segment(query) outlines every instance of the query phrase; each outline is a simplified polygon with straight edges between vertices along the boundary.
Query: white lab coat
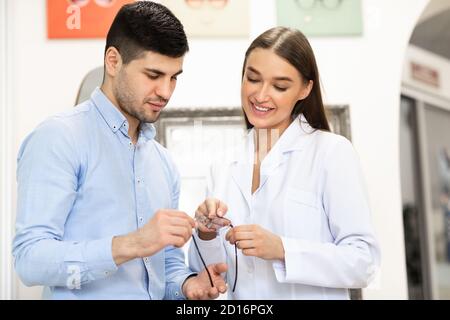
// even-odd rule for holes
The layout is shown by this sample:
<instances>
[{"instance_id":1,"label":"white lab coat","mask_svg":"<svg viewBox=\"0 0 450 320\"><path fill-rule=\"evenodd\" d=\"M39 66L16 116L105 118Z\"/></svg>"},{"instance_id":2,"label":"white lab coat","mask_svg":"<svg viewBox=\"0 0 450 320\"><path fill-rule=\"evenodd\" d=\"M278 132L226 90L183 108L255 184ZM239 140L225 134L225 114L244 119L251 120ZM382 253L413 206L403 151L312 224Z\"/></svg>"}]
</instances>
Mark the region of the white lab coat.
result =
<instances>
[{"instance_id":1,"label":"white lab coat","mask_svg":"<svg viewBox=\"0 0 450 320\"><path fill-rule=\"evenodd\" d=\"M251 193L254 154L253 129L249 133L241 150L232 161L212 166L208 194L226 203L229 209L226 216L234 225L257 224L281 237L285 252L285 261L267 260L245 256L238 249L238 279L235 293L231 293L235 275L235 247L225 240L226 228L222 228L215 240L204 241L195 236L206 263L226 262L229 268L227 276L229 299L349 299L348 288L360 288L368 285L379 265L379 248L372 228L369 205L358 159L350 142L343 137L327 132L312 129L302 115L288 127L261 163L260 174L260 186L255 193ZM192 242L189 251L189 264L194 271L204 269Z\"/></svg>"}]
</instances>

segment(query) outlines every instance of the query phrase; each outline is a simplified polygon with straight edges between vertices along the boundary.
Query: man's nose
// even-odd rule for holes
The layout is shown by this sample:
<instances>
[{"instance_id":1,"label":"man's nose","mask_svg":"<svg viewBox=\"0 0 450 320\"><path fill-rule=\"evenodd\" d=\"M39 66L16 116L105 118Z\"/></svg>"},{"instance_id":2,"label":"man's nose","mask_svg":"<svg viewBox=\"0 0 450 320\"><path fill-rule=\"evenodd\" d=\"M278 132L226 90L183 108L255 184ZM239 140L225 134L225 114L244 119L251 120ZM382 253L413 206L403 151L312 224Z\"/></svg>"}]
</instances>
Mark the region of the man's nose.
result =
<instances>
[{"instance_id":1,"label":"man's nose","mask_svg":"<svg viewBox=\"0 0 450 320\"><path fill-rule=\"evenodd\" d=\"M165 100L169 100L174 88L170 80L163 80L158 86L156 92L156 94L160 97Z\"/></svg>"}]
</instances>

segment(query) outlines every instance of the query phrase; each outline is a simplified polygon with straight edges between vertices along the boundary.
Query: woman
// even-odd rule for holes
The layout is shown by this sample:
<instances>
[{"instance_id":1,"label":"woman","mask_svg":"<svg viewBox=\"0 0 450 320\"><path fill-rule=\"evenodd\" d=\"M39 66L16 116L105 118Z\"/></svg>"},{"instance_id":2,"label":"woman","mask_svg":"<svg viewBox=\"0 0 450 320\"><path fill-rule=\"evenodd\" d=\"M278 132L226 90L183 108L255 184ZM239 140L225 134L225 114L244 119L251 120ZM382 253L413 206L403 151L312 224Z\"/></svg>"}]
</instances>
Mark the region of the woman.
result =
<instances>
[{"instance_id":1,"label":"woman","mask_svg":"<svg viewBox=\"0 0 450 320\"><path fill-rule=\"evenodd\" d=\"M230 163L213 166L209 191L210 196L197 210L198 231L189 250L190 266L197 270L204 269L198 251L207 264L226 261L228 265L227 279L230 297L236 299L349 299L348 288L363 288L372 279L379 262L379 251L370 220L370 213L358 159L350 142L343 137L330 133L324 110L319 83L319 76L312 48L303 34L296 30L278 27L267 31L254 40L245 54L241 93L242 105L249 133L245 145ZM232 227L221 227L231 223Z\"/></svg>"}]
</instances>

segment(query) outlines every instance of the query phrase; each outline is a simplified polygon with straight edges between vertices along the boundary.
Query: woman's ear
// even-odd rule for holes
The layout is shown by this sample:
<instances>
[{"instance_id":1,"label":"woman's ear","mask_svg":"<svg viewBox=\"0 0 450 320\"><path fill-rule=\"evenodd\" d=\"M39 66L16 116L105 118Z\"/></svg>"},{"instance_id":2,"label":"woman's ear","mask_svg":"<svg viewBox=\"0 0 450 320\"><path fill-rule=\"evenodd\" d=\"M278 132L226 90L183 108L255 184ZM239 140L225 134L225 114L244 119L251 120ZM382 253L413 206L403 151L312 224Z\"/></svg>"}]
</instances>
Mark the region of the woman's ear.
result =
<instances>
[{"instance_id":1,"label":"woman's ear","mask_svg":"<svg viewBox=\"0 0 450 320\"><path fill-rule=\"evenodd\" d=\"M120 70L122 66L122 59L120 54L116 48L111 46L107 50L105 56L105 73L111 77L115 77L118 73Z\"/></svg>"},{"instance_id":2,"label":"woman's ear","mask_svg":"<svg viewBox=\"0 0 450 320\"><path fill-rule=\"evenodd\" d=\"M300 92L299 99L297 100L303 100L307 98L311 92L314 84L313 80L309 80L307 84L307 85L304 86Z\"/></svg>"}]
</instances>

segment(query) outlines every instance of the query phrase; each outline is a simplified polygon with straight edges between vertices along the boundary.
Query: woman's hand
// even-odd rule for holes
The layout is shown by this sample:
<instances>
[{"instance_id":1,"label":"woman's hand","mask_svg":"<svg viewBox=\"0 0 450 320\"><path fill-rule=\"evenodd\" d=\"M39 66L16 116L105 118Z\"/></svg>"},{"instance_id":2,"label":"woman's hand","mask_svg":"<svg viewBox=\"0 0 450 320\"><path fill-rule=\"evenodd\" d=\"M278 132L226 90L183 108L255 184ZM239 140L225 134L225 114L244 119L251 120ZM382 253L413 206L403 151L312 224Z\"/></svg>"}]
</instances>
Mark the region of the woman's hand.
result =
<instances>
[{"instance_id":1,"label":"woman's hand","mask_svg":"<svg viewBox=\"0 0 450 320\"><path fill-rule=\"evenodd\" d=\"M268 260L284 260L285 256L282 241L280 237L265 229L258 225L240 225L229 230L226 235L226 240L232 244L236 244L239 249L241 249L243 254L247 256L253 256Z\"/></svg>"},{"instance_id":2,"label":"woman's hand","mask_svg":"<svg viewBox=\"0 0 450 320\"><path fill-rule=\"evenodd\" d=\"M199 237L203 240L210 240L216 238L217 230L222 227L230 225L231 221L223 217L226 215L228 209L226 204L217 199L212 198L208 198L201 204L200 204L195 213L195 219L197 223Z\"/></svg>"}]
</instances>

